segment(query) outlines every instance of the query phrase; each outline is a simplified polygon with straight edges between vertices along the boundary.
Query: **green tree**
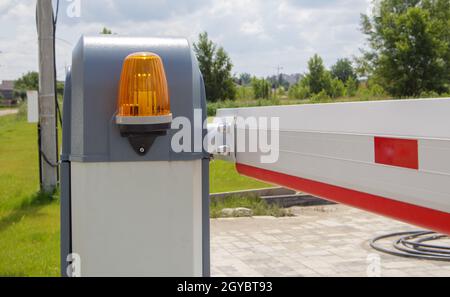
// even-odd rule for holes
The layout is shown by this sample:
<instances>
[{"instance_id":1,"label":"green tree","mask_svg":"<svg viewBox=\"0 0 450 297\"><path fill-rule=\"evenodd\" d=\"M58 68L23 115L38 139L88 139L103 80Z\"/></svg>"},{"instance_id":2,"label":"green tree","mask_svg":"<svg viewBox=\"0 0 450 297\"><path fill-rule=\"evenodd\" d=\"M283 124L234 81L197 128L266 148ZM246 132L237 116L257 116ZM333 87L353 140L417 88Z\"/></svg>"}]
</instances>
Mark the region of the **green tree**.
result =
<instances>
[{"instance_id":1,"label":"green tree","mask_svg":"<svg viewBox=\"0 0 450 297\"><path fill-rule=\"evenodd\" d=\"M112 30L109 29L105 27L103 27L102 32L101 30L100 34L105 35L111 35L113 34Z\"/></svg>"},{"instance_id":2,"label":"green tree","mask_svg":"<svg viewBox=\"0 0 450 297\"><path fill-rule=\"evenodd\" d=\"M311 92L307 83L305 79L302 79L297 83L293 85L289 88L288 95L290 99L306 99L310 97L311 96Z\"/></svg>"},{"instance_id":3,"label":"green tree","mask_svg":"<svg viewBox=\"0 0 450 297\"><path fill-rule=\"evenodd\" d=\"M26 92L30 90L38 90L39 88L39 76L38 72L29 72L25 74L22 77L15 81L14 86L14 90L15 96L25 99L26 97ZM64 92L64 82L59 82L59 80L56 84L56 88L58 96L63 96Z\"/></svg>"},{"instance_id":4,"label":"green tree","mask_svg":"<svg viewBox=\"0 0 450 297\"><path fill-rule=\"evenodd\" d=\"M358 90L359 86L359 84L357 80L351 77L347 80L347 81L345 85L345 95L349 97L351 97L355 96Z\"/></svg>"},{"instance_id":5,"label":"green tree","mask_svg":"<svg viewBox=\"0 0 450 297\"><path fill-rule=\"evenodd\" d=\"M316 54L308 61L308 72L305 76L306 83L308 86L312 94L317 94L324 90L328 93L330 89L331 85L331 76L324 66L322 58Z\"/></svg>"},{"instance_id":6,"label":"green tree","mask_svg":"<svg viewBox=\"0 0 450 297\"><path fill-rule=\"evenodd\" d=\"M213 72L215 79L216 97L218 100L235 99L236 95L236 90L233 78L231 73L233 65L228 55L222 47L219 47L216 53L214 63Z\"/></svg>"},{"instance_id":7,"label":"green tree","mask_svg":"<svg viewBox=\"0 0 450 297\"><path fill-rule=\"evenodd\" d=\"M26 100L26 92L30 90L38 90L39 88L39 74L36 72L32 71L23 75L22 77L15 81L14 86L14 93L15 97L19 97L24 100L25 98Z\"/></svg>"},{"instance_id":8,"label":"green tree","mask_svg":"<svg viewBox=\"0 0 450 297\"><path fill-rule=\"evenodd\" d=\"M336 64L331 67L331 73L333 77L338 79L342 82L345 83L350 78L356 79L357 77L355 73L355 71L350 60L346 58L342 59L339 59L336 63Z\"/></svg>"},{"instance_id":9,"label":"green tree","mask_svg":"<svg viewBox=\"0 0 450 297\"><path fill-rule=\"evenodd\" d=\"M372 66L372 73L374 80L392 95L397 96L417 96L424 92L434 91L439 93L443 93L449 90L450 72L450 1L446 0L381 0L375 7L371 15L362 15L362 32L367 35L370 47L369 51L364 52L365 65Z\"/></svg>"},{"instance_id":10,"label":"green tree","mask_svg":"<svg viewBox=\"0 0 450 297\"><path fill-rule=\"evenodd\" d=\"M65 94L64 93L65 83L63 82L58 81L56 87L58 96L61 97Z\"/></svg>"},{"instance_id":11,"label":"green tree","mask_svg":"<svg viewBox=\"0 0 450 297\"><path fill-rule=\"evenodd\" d=\"M252 86L238 86L236 89L236 98L239 100L251 100L255 98Z\"/></svg>"},{"instance_id":12,"label":"green tree","mask_svg":"<svg viewBox=\"0 0 450 297\"><path fill-rule=\"evenodd\" d=\"M194 43L194 48L199 64L200 70L203 76L205 84L207 99L212 102L223 100L234 100L236 96L236 89L231 72L233 65L228 55L222 47L218 47L210 40L209 40L207 32L199 34L199 39L197 43Z\"/></svg>"},{"instance_id":13,"label":"green tree","mask_svg":"<svg viewBox=\"0 0 450 297\"><path fill-rule=\"evenodd\" d=\"M331 99L328 93L324 90L322 90L322 91L318 93L313 95L311 99L313 102L318 103L327 103L331 101L330 99Z\"/></svg>"},{"instance_id":14,"label":"green tree","mask_svg":"<svg viewBox=\"0 0 450 297\"><path fill-rule=\"evenodd\" d=\"M276 90L276 98L282 97L286 96L286 90L284 86L279 86Z\"/></svg>"},{"instance_id":15,"label":"green tree","mask_svg":"<svg viewBox=\"0 0 450 297\"><path fill-rule=\"evenodd\" d=\"M241 73L239 76L239 84L243 86L245 86L250 85L252 81L252 77L251 74L247 73Z\"/></svg>"},{"instance_id":16,"label":"green tree","mask_svg":"<svg viewBox=\"0 0 450 297\"><path fill-rule=\"evenodd\" d=\"M14 85L14 89L17 90L21 90L25 91L30 90L38 90L39 88L39 75L38 73L33 71L34 72L29 72L23 75L22 77L15 81Z\"/></svg>"},{"instance_id":17,"label":"green tree","mask_svg":"<svg viewBox=\"0 0 450 297\"><path fill-rule=\"evenodd\" d=\"M216 45L212 41L208 39L208 34L206 32L199 34L199 39L197 43L194 43L194 50L196 54L199 65L200 70L203 76L204 81L207 95L209 101L216 101L211 96L215 93L214 88L215 88L214 83L213 67L214 63L214 57L216 50Z\"/></svg>"},{"instance_id":18,"label":"green tree","mask_svg":"<svg viewBox=\"0 0 450 297\"><path fill-rule=\"evenodd\" d=\"M255 77L252 80L252 86L254 95L256 99L269 99L271 90L271 85L269 81L265 79L259 79Z\"/></svg>"},{"instance_id":19,"label":"green tree","mask_svg":"<svg viewBox=\"0 0 450 297\"><path fill-rule=\"evenodd\" d=\"M332 79L329 92L328 91L328 95L332 98L336 98L341 97L345 94L345 86L343 82L339 79L335 78L336 79Z\"/></svg>"}]
</instances>

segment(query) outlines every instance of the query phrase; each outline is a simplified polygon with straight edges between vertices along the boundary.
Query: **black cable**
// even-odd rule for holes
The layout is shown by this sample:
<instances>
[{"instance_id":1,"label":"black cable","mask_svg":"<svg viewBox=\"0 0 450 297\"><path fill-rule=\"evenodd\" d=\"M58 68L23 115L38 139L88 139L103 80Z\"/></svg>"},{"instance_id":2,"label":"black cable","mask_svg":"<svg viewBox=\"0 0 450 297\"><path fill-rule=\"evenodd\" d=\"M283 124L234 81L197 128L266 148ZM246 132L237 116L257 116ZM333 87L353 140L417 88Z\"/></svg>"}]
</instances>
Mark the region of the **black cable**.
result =
<instances>
[{"instance_id":1,"label":"black cable","mask_svg":"<svg viewBox=\"0 0 450 297\"><path fill-rule=\"evenodd\" d=\"M58 22L59 7L59 0L57 0L56 9L56 11L54 19L54 25L56 28L57 20Z\"/></svg>"},{"instance_id":2,"label":"black cable","mask_svg":"<svg viewBox=\"0 0 450 297\"><path fill-rule=\"evenodd\" d=\"M426 260L446 261L450 262L450 245L442 245L428 244L430 242L448 239L450 238L449 236L439 234L429 231L412 231L410 232L405 232L395 233L379 236L370 241L370 246L376 250L385 253L396 256L421 259ZM390 238L396 238L392 245L392 249L386 248L378 244L381 240L389 239Z\"/></svg>"},{"instance_id":3,"label":"black cable","mask_svg":"<svg viewBox=\"0 0 450 297\"><path fill-rule=\"evenodd\" d=\"M38 142L38 152L39 176L39 184L41 190L43 186L43 180L42 165L41 140L41 130L40 123L37 124Z\"/></svg>"},{"instance_id":4,"label":"black cable","mask_svg":"<svg viewBox=\"0 0 450 297\"><path fill-rule=\"evenodd\" d=\"M42 158L45 162L46 163L51 167L53 168L57 168L59 167L59 163L55 164L51 163L51 162L42 150L41 149L40 153L42 157Z\"/></svg>"}]
</instances>

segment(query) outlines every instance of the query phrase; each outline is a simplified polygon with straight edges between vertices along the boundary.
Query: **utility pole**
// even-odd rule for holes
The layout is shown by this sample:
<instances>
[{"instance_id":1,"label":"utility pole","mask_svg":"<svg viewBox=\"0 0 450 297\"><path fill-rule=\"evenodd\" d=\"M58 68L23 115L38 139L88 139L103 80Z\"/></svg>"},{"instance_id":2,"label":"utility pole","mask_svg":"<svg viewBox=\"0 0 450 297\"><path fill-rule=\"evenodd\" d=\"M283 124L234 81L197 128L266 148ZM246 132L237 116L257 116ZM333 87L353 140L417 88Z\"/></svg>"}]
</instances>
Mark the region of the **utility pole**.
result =
<instances>
[{"instance_id":1,"label":"utility pole","mask_svg":"<svg viewBox=\"0 0 450 297\"><path fill-rule=\"evenodd\" d=\"M279 65L276 67L277 73L276 81L277 79L277 81L275 85L276 86L274 90L274 97L276 100L278 96L277 91L278 93L278 88L280 85L280 74L281 72L284 68Z\"/></svg>"},{"instance_id":2,"label":"utility pole","mask_svg":"<svg viewBox=\"0 0 450 297\"><path fill-rule=\"evenodd\" d=\"M281 72L284 68L282 66L278 65L276 68L277 72L278 77L279 76Z\"/></svg>"},{"instance_id":3,"label":"utility pole","mask_svg":"<svg viewBox=\"0 0 450 297\"><path fill-rule=\"evenodd\" d=\"M51 192L56 189L58 178L58 159L56 117L55 83L54 34L54 24L52 0L37 0L37 23L39 46L39 105L40 149L41 183L41 190L47 192Z\"/></svg>"}]
</instances>

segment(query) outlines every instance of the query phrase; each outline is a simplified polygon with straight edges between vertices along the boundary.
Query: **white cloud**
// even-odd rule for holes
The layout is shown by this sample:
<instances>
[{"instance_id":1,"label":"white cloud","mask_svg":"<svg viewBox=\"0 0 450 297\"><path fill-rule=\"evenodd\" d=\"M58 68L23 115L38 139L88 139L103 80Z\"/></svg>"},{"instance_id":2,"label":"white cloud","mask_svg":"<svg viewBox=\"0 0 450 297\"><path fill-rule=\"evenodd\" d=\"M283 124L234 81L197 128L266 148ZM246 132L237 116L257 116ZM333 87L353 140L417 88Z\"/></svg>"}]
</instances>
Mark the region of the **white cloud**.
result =
<instances>
[{"instance_id":1,"label":"white cloud","mask_svg":"<svg viewBox=\"0 0 450 297\"><path fill-rule=\"evenodd\" d=\"M13 0L2 0L0 3L0 15L2 15L9 10L9 8L13 5L15 1Z\"/></svg>"},{"instance_id":2,"label":"white cloud","mask_svg":"<svg viewBox=\"0 0 450 297\"><path fill-rule=\"evenodd\" d=\"M241 32L247 35L256 35L260 34L264 32L264 30L260 22L258 21L254 21L256 22L244 22L241 26Z\"/></svg>"},{"instance_id":3,"label":"white cloud","mask_svg":"<svg viewBox=\"0 0 450 297\"><path fill-rule=\"evenodd\" d=\"M71 63L71 48L82 34L87 35L97 34L105 25L119 35L138 36L184 36L194 42L200 32L207 31L213 40L223 46L230 55L235 66L234 72L248 72L258 75L267 75L275 73L278 65L283 66L286 73L301 72L305 70L307 61L312 54L317 53L323 57L327 65L331 65L338 57L348 57L358 53L358 48L363 45L363 36L359 31L359 14L367 12L371 0L285 0L271 1L249 0L187 0L183 1L163 0L97 0L93 1L82 0L81 18L70 18L66 16L67 0L60 0L61 7L57 32L57 54L59 78L63 77L65 66ZM15 78L25 71L37 69L37 41L34 16L36 0L0 0L0 52L0 79Z\"/></svg>"}]
</instances>

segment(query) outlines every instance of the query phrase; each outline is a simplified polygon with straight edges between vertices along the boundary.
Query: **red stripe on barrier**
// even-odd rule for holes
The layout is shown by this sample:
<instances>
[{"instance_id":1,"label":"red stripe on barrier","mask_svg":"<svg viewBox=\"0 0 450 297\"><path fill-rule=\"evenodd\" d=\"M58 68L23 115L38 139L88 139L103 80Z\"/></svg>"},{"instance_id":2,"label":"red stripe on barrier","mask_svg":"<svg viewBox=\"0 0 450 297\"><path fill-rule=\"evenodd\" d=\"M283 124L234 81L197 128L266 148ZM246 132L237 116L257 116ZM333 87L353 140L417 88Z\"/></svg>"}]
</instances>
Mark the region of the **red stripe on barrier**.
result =
<instances>
[{"instance_id":1,"label":"red stripe on barrier","mask_svg":"<svg viewBox=\"0 0 450 297\"><path fill-rule=\"evenodd\" d=\"M412 169L419 169L418 144L417 140L400 139L379 137L375 137L375 163L381 164Z\"/></svg>"},{"instance_id":2,"label":"red stripe on barrier","mask_svg":"<svg viewBox=\"0 0 450 297\"><path fill-rule=\"evenodd\" d=\"M443 212L402 202L387 198L357 191L315 181L271 171L237 163L237 169L239 173L260 180L311 194L321 198L340 203L385 216L435 231L450 235L450 214Z\"/></svg>"}]
</instances>

